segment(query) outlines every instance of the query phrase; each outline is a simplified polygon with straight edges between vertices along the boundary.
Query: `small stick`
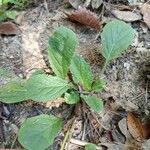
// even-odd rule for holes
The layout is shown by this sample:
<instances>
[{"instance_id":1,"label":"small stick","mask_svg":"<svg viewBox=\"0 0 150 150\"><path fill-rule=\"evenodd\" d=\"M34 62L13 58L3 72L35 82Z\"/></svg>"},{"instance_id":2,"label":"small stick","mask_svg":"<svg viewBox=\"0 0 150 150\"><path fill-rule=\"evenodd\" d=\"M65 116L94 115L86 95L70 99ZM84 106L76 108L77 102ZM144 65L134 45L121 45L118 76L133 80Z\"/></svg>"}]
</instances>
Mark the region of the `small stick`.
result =
<instances>
[{"instance_id":1,"label":"small stick","mask_svg":"<svg viewBox=\"0 0 150 150\"><path fill-rule=\"evenodd\" d=\"M146 91L145 95L146 103L148 102L148 87L149 81L147 81L146 86Z\"/></svg>"},{"instance_id":2,"label":"small stick","mask_svg":"<svg viewBox=\"0 0 150 150\"><path fill-rule=\"evenodd\" d=\"M74 117L72 120L72 123L69 128L65 136L61 146L60 150L64 150L65 148L65 146L67 142L71 137L72 136L72 132L74 125L74 123L76 119ZM70 136L69 134L70 132Z\"/></svg>"}]
</instances>

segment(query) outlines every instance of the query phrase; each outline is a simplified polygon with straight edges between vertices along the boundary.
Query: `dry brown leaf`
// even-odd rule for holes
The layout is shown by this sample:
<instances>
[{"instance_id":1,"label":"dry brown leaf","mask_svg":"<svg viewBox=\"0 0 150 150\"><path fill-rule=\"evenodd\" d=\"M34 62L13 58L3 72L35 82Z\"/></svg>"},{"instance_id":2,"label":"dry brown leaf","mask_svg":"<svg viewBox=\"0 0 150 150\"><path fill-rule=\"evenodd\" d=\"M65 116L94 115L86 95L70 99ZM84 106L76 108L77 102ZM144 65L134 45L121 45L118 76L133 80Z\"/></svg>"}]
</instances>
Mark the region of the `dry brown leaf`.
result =
<instances>
[{"instance_id":1,"label":"dry brown leaf","mask_svg":"<svg viewBox=\"0 0 150 150\"><path fill-rule=\"evenodd\" d=\"M142 125L143 129L143 134L145 139L149 139L150 137L150 122L148 122Z\"/></svg>"},{"instance_id":2,"label":"dry brown leaf","mask_svg":"<svg viewBox=\"0 0 150 150\"><path fill-rule=\"evenodd\" d=\"M130 134L138 141L140 141L144 139L144 132L143 127L139 120L130 112L127 114L127 123Z\"/></svg>"},{"instance_id":3,"label":"dry brown leaf","mask_svg":"<svg viewBox=\"0 0 150 150\"><path fill-rule=\"evenodd\" d=\"M0 34L9 35L14 35L18 34L18 30L19 32L18 28L14 23L10 22L3 22L5 23L1 23L0 26Z\"/></svg>"},{"instance_id":4,"label":"dry brown leaf","mask_svg":"<svg viewBox=\"0 0 150 150\"><path fill-rule=\"evenodd\" d=\"M62 105L65 101L64 98L58 98L55 100L46 102L45 106L48 108L51 108L49 109L56 107L57 108Z\"/></svg>"},{"instance_id":5,"label":"dry brown leaf","mask_svg":"<svg viewBox=\"0 0 150 150\"><path fill-rule=\"evenodd\" d=\"M144 3L141 9L141 13L143 14L143 19L145 23L146 23L149 28L150 28L150 4L149 3L145 3L145 5Z\"/></svg>"},{"instance_id":6,"label":"dry brown leaf","mask_svg":"<svg viewBox=\"0 0 150 150\"><path fill-rule=\"evenodd\" d=\"M124 118L118 122L118 125L120 130L126 138L128 138L130 134L129 133L128 129L127 128L127 122L126 118Z\"/></svg>"},{"instance_id":7,"label":"dry brown leaf","mask_svg":"<svg viewBox=\"0 0 150 150\"><path fill-rule=\"evenodd\" d=\"M88 10L85 8L79 7L79 9L70 13L65 12L65 13L68 17L70 20L75 21L76 21L82 24L90 27L95 29L99 29L100 27L100 23L98 19L97 15L89 10Z\"/></svg>"},{"instance_id":8,"label":"dry brown leaf","mask_svg":"<svg viewBox=\"0 0 150 150\"><path fill-rule=\"evenodd\" d=\"M131 22L136 21L142 19L141 15L130 11L124 11L116 10L112 10L112 14L117 18L127 22Z\"/></svg>"}]
</instances>

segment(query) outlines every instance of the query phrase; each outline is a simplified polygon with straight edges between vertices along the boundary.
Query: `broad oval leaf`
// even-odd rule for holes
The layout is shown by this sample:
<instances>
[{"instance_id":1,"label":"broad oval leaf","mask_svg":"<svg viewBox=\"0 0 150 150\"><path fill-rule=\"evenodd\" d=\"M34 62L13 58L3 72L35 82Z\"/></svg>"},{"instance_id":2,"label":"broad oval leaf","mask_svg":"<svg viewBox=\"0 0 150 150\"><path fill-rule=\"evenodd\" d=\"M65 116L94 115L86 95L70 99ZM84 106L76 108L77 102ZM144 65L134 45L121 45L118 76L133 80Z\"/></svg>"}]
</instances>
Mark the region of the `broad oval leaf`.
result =
<instances>
[{"instance_id":1,"label":"broad oval leaf","mask_svg":"<svg viewBox=\"0 0 150 150\"><path fill-rule=\"evenodd\" d=\"M91 90L92 83L93 79L93 77L90 67L82 57L76 55L75 57L74 55L74 57L71 64L70 68L73 78L73 79L76 84L80 84L83 88L84 90L89 91Z\"/></svg>"},{"instance_id":2,"label":"broad oval leaf","mask_svg":"<svg viewBox=\"0 0 150 150\"><path fill-rule=\"evenodd\" d=\"M68 104L75 104L79 102L80 98L79 99L79 94L77 92L73 91L69 92L71 93L65 93L65 97L63 98L65 98L65 102Z\"/></svg>"},{"instance_id":3,"label":"broad oval leaf","mask_svg":"<svg viewBox=\"0 0 150 150\"><path fill-rule=\"evenodd\" d=\"M31 76L27 82L26 86L28 91L28 97L33 100L35 101L44 102L55 99L59 97L69 89L68 81L62 79L58 77L44 74L39 74Z\"/></svg>"},{"instance_id":4,"label":"broad oval leaf","mask_svg":"<svg viewBox=\"0 0 150 150\"><path fill-rule=\"evenodd\" d=\"M69 29L62 26L60 27L59 27L49 39L49 43L48 52L49 61L53 70L56 75L62 78L65 78L68 72L70 64L71 64L71 60L74 54L76 45L77 45L77 39L75 33Z\"/></svg>"},{"instance_id":5,"label":"broad oval leaf","mask_svg":"<svg viewBox=\"0 0 150 150\"><path fill-rule=\"evenodd\" d=\"M107 62L110 60L114 59L120 56L122 52L126 50L131 43L133 42L134 38L134 31L131 26L122 21L116 20L114 21L112 21L105 26L101 35L102 43L102 54L105 58Z\"/></svg>"},{"instance_id":6,"label":"broad oval leaf","mask_svg":"<svg viewBox=\"0 0 150 150\"><path fill-rule=\"evenodd\" d=\"M50 146L53 142L54 139L58 133L61 127L61 121L60 119L55 117L51 115L43 115L45 114L30 118L29 118L23 123L19 131L18 138L19 141L23 147L29 150L44 150Z\"/></svg>"},{"instance_id":7,"label":"broad oval leaf","mask_svg":"<svg viewBox=\"0 0 150 150\"><path fill-rule=\"evenodd\" d=\"M17 81L11 81L9 82L1 88L0 89L0 101L6 103L15 103L20 102L26 100L27 100L27 90L25 86L25 82L19 81L19 80Z\"/></svg>"},{"instance_id":8,"label":"broad oval leaf","mask_svg":"<svg viewBox=\"0 0 150 150\"><path fill-rule=\"evenodd\" d=\"M103 108L103 101L100 99L94 96L83 95L83 93L81 96L88 106L96 112L99 113Z\"/></svg>"},{"instance_id":9,"label":"broad oval leaf","mask_svg":"<svg viewBox=\"0 0 150 150\"><path fill-rule=\"evenodd\" d=\"M93 144L88 144L85 146L85 150L96 150L96 146Z\"/></svg>"},{"instance_id":10,"label":"broad oval leaf","mask_svg":"<svg viewBox=\"0 0 150 150\"><path fill-rule=\"evenodd\" d=\"M53 100L59 97L63 94L70 88L67 81L55 76L52 76L44 74L41 72L36 72L27 80L21 80L13 81L13 80L9 82L1 88L0 89L0 100L1 102L10 103L15 103L30 99L35 101L44 102L51 100Z\"/></svg>"}]
</instances>

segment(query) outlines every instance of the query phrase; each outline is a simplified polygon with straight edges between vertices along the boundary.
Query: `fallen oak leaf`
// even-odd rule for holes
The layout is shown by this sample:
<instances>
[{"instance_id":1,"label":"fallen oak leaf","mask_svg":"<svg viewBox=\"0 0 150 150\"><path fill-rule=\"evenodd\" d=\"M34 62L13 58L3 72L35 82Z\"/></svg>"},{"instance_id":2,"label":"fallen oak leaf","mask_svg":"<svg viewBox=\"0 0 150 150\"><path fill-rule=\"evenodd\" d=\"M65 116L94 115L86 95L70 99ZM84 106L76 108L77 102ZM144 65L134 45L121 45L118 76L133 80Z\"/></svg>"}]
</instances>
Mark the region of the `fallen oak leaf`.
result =
<instances>
[{"instance_id":1,"label":"fallen oak leaf","mask_svg":"<svg viewBox=\"0 0 150 150\"><path fill-rule=\"evenodd\" d=\"M65 12L65 13L68 17L70 20L75 21L79 23L90 27L96 29L100 29L100 23L98 18L97 15L89 10L88 10L85 8L79 7L79 9L71 12L72 13Z\"/></svg>"},{"instance_id":2,"label":"fallen oak leaf","mask_svg":"<svg viewBox=\"0 0 150 150\"><path fill-rule=\"evenodd\" d=\"M149 3L145 3L142 5L141 12L143 15L143 19L145 23L146 23L149 28L150 28L150 4Z\"/></svg>"},{"instance_id":3,"label":"fallen oak leaf","mask_svg":"<svg viewBox=\"0 0 150 150\"><path fill-rule=\"evenodd\" d=\"M142 125L138 119L130 112L127 114L127 121L128 129L130 133L133 137L135 139L138 141L140 141L144 139L144 130Z\"/></svg>"},{"instance_id":4,"label":"fallen oak leaf","mask_svg":"<svg viewBox=\"0 0 150 150\"><path fill-rule=\"evenodd\" d=\"M5 23L1 23L0 26L0 34L7 35L14 35L18 34L18 30L19 32L18 28L14 23L10 22L3 22Z\"/></svg>"},{"instance_id":5,"label":"fallen oak leaf","mask_svg":"<svg viewBox=\"0 0 150 150\"><path fill-rule=\"evenodd\" d=\"M112 14L117 18L124 21L129 22L138 21L136 20L141 20L142 19L141 15L134 12L128 11L113 10L112 9Z\"/></svg>"}]
</instances>

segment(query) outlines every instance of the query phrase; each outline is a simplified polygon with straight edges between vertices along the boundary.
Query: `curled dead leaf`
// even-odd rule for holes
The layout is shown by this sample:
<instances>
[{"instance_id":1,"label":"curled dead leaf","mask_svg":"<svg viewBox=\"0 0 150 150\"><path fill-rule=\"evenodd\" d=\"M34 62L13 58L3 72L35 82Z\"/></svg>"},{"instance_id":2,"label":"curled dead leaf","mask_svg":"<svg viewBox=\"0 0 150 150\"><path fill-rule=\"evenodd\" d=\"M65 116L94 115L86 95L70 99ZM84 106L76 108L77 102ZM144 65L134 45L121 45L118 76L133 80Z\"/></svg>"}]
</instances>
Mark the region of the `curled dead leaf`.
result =
<instances>
[{"instance_id":1,"label":"curled dead leaf","mask_svg":"<svg viewBox=\"0 0 150 150\"><path fill-rule=\"evenodd\" d=\"M112 10L112 14L117 18L127 22L131 22L136 21L142 19L141 15L137 13L129 11L124 11L116 10Z\"/></svg>"},{"instance_id":2,"label":"curled dead leaf","mask_svg":"<svg viewBox=\"0 0 150 150\"><path fill-rule=\"evenodd\" d=\"M127 139L129 136L129 132L127 128L127 122L126 118L121 119L118 123L118 125L120 130Z\"/></svg>"},{"instance_id":3,"label":"curled dead leaf","mask_svg":"<svg viewBox=\"0 0 150 150\"><path fill-rule=\"evenodd\" d=\"M73 21L77 21L79 23L90 27L96 29L100 29L100 23L98 18L97 15L89 10L88 10L85 8L79 7L79 9L70 13L65 12L65 13L68 17L69 19Z\"/></svg>"},{"instance_id":4,"label":"curled dead leaf","mask_svg":"<svg viewBox=\"0 0 150 150\"><path fill-rule=\"evenodd\" d=\"M130 112L127 114L127 123L130 134L134 137L132 138L137 139L135 140L140 141L144 139L144 130L142 125L138 119Z\"/></svg>"},{"instance_id":5,"label":"curled dead leaf","mask_svg":"<svg viewBox=\"0 0 150 150\"><path fill-rule=\"evenodd\" d=\"M18 34L19 31L18 28L14 23L10 22L3 22L5 23L1 23L0 26L0 34L7 35L14 35Z\"/></svg>"},{"instance_id":6,"label":"curled dead leaf","mask_svg":"<svg viewBox=\"0 0 150 150\"><path fill-rule=\"evenodd\" d=\"M150 4L148 3L144 3L141 9L141 13L143 14L143 19L145 23L146 23L149 28L150 28Z\"/></svg>"}]
</instances>

